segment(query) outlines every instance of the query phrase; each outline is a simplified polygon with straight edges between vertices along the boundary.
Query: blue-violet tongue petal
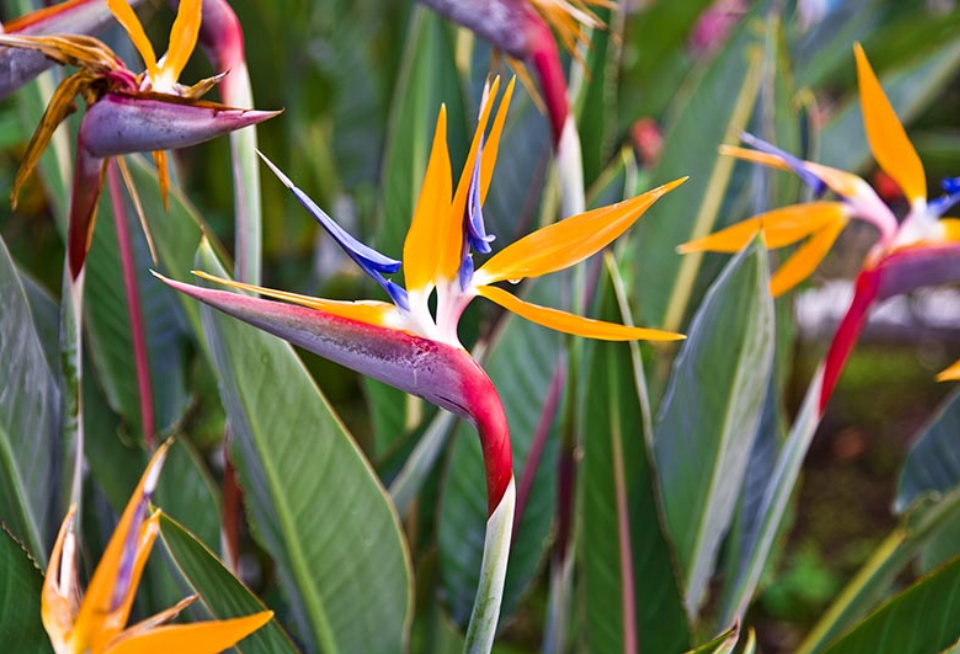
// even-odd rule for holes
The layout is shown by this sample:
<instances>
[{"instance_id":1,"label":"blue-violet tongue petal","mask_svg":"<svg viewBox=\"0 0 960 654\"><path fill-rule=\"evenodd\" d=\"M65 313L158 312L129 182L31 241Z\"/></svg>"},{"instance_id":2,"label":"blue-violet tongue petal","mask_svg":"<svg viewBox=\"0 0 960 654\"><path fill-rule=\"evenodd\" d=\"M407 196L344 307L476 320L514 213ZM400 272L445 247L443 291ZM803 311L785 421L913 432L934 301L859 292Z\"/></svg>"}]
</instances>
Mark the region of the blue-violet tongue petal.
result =
<instances>
[{"instance_id":1,"label":"blue-violet tongue petal","mask_svg":"<svg viewBox=\"0 0 960 654\"><path fill-rule=\"evenodd\" d=\"M759 151L776 156L782 159L804 183L812 189L817 198L821 197L827 190L827 186L823 180L806 168L802 160L786 151L747 132L742 132L741 137L742 141Z\"/></svg>"}]
</instances>

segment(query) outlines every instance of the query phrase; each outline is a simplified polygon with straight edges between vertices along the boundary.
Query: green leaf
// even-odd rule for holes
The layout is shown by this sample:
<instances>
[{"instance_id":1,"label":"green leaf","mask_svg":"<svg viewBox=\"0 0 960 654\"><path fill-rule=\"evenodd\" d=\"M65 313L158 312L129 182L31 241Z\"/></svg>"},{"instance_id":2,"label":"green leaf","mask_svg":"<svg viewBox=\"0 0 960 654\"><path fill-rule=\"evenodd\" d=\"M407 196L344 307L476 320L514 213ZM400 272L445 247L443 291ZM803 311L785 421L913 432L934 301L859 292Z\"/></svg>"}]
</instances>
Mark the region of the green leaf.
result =
<instances>
[{"instance_id":1,"label":"green leaf","mask_svg":"<svg viewBox=\"0 0 960 654\"><path fill-rule=\"evenodd\" d=\"M769 558L775 537L779 530L789 499L793 493L805 457L820 420L819 399L823 375L822 366L815 374L791 429L777 456L776 462L765 488L758 513L757 535L752 539L754 544L741 555L747 562L745 566L741 564L733 589L726 589L720 614L722 623L744 615Z\"/></svg>"},{"instance_id":2,"label":"green leaf","mask_svg":"<svg viewBox=\"0 0 960 654\"><path fill-rule=\"evenodd\" d=\"M689 612L696 613L711 577L722 536L729 527L758 426L772 366L774 347L774 318L765 250L755 242L732 260L708 292L693 321L676 361L654 433L654 450L663 493L666 521L687 578L686 603Z\"/></svg>"},{"instance_id":3,"label":"green leaf","mask_svg":"<svg viewBox=\"0 0 960 654\"><path fill-rule=\"evenodd\" d=\"M641 311L638 318L643 324L675 331L682 325L690 308L696 306L698 298L692 296L703 257L697 254L682 256L675 251L678 245L710 233L717 222L735 162L732 158L719 156L717 149L720 144L734 141L751 116L761 79L762 47L748 16L702 77L693 77L696 84L681 90L675 101L682 109L666 130L662 157L652 177L654 183L659 184L684 176L691 177L683 187L651 208L643 218L630 243L633 287L643 290L640 300Z\"/></svg>"},{"instance_id":4,"label":"green leaf","mask_svg":"<svg viewBox=\"0 0 960 654\"><path fill-rule=\"evenodd\" d=\"M266 606L238 579L232 574L207 546L175 520L164 514L160 521L162 539L175 564L205 607L216 620L244 616L266 610ZM236 649L243 654L294 654L299 651L275 619L241 642Z\"/></svg>"},{"instance_id":5,"label":"green leaf","mask_svg":"<svg viewBox=\"0 0 960 654\"><path fill-rule=\"evenodd\" d=\"M706 643L688 652L687 654L728 654L734 650L739 638L739 627L736 625Z\"/></svg>"},{"instance_id":6,"label":"green leaf","mask_svg":"<svg viewBox=\"0 0 960 654\"><path fill-rule=\"evenodd\" d=\"M636 13L628 17L624 42L622 95L621 100L620 132L626 132L635 121L644 116L659 117L673 98L691 64L688 52L690 32L703 11L711 4L711 0L689 0L685 2L658 2L645 5Z\"/></svg>"},{"instance_id":7,"label":"green leaf","mask_svg":"<svg viewBox=\"0 0 960 654\"><path fill-rule=\"evenodd\" d=\"M35 562L20 544L5 529L0 528L0 569L4 570L0 579L0 639L6 651L22 654L52 654L52 648L41 621L41 595L43 578Z\"/></svg>"},{"instance_id":8,"label":"green leaf","mask_svg":"<svg viewBox=\"0 0 960 654\"><path fill-rule=\"evenodd\" d=\"M689 644L687 621L670 547L661 526L658 489L650 461L652 457L644 427L638 383L643 374L638 345L597 341L589 361L585 403L585 425L582 442L583 457L578 478L582 517L578 539L582 564L586 638L590 652L626 652L625 629L631 625L639 651L667 654L685 651ZM631 324L630 316L621 311L626 299L619 304L614 284L623 286L613 265L608 265L601 283L598 318ZM625 593L634 598L633 610L624 602ZM621 549L625 539L630 550Z\"/></svg>"},{"instance_id":9,"label":"green leaf","mask_svg":"<svg viewBox=\"0 0 960 654\"><path fill-rule=\"evenodd\" d=\"M295 610L301 633L309 644L307 649L326 652L400 652L406 640L412 603L409 559L397 516L379 481L289 344L206 307L202 311L207 343L220 378L221 395L235 437L233 453L256 537L277 561L283 588ZM197 253L197 267L222 277L227 274L206 242Z\"/></svg>"},{"instance_id":10,"label":"green leaf","mask_svg":"<svg viewBox=\"0 0 960 654\"><path fill-rule=\"evenodd\" d=\"M942 494L954 489L960 482L960 445L957 441L957 435L960 431L960 391L955 391L941 406L937 413L921 431L913 442L900 473L894 508L898 513L902 513L915 501L926 494Z\"/></svg>"},{"instance_id":11,"label":"green leaf","mask_svg":"<svg viewBox=\"0 0 960 654\"><path fill-rule=\"evenodd\" d=\"M439 544L442 596L455 622L462 626L467 623L478 585L487 515L484 470L479 440L472 427L462 424L455 432L447 469L442 483L439 534ZM515 477L521 478L560 354L560 339L557 333L510 315L505 320L482 363L501 396L510 429ZM557 434L552 432L548 437L522 517L515 531L504 591L500 623L504 623L516 607L521 594L529 585L538 570L550 540L556 494ZM556 307L560 280L555 276L536 281L526 300Z\"/></svg>"},{"instance_id":12,"label":"green leaf","mask_svg":"<svg viewBox=\"0 0 960 654\"><path fill-rule=\"evenodd\" d=\"M50 532L55 484L54 460L59 426L60 394L47 362L25 291L4 242L0 238L0 368L3 372L4 392L0 393L0 518L17 538L22 539L35 559L45 563Z\"/></svg>"},{"instance_id":13,"label":"green leaf","mask_svg":"<svg viewBox=\"0 0 960 654\"><path fill-rule=\"evenodd\" d=\"M859 654L865 652L896 652L900 654L933 654L949 647L960 637L960 593L956 593L960 585L960 557L922 579L892 599L828 648L826 654Z\"/></svg>"},{"instance_id":14,"label":"green leaf","mask_svg":"<svg viewBox=\"0 0 960 654\"><path fill-rule=\"evenodd\" d=\"M99 205L97 222L85 268L84 309L85 340L111 408L125 419L129 433L141 439L140 392L133 349L133 338L117 238L116 220L111 195L105 190ZM127 200L124 210L131 242L145 334L157 432L163 433L180 420L188 405L189 399L186 383L190 338L187 324L175 292L157 281L149 272L153 266L146 240L132 204ZM142 194L144 215L168 219L159 195ZM158 185L154 178L137 185L138 190L147 185ZM178 210L171 205L171 212Z\"/></svg>"},{"instance_id":15,"label":"green leaf","mask_svg":"<svg viewBox=\"0 0 960 654\"><path fill-rule=\"evenodd\" d=\"M611 154L616 126L616 116L622 34L624 21L622 4L610 8L599 8L594 12L605 24L607 28L593 30L586 58L586 78L578 98L577 127L582 144L583 174L585 184L589 187L603 171Z\"/></svg>"}]
</instances>

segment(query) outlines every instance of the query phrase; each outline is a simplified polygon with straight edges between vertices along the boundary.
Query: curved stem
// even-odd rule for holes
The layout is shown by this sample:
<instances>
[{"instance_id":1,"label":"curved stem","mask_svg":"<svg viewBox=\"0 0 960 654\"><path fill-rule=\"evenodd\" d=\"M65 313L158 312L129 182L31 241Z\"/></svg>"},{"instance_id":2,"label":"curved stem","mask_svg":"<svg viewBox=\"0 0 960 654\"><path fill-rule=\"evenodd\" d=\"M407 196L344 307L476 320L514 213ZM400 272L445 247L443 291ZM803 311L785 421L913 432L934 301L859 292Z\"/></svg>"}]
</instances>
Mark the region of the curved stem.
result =
<instances>
[{"instance_id":1,"label":"curved stem","mask_svg":"<svg viewBox=\"0 0 960 654\"><path fill-rule=\"evenodd\" d=\"M498 506L488 517L479 585L466 636L464 650L465 654L486 654L490 652L493 644L499 617L512 536L516 497L515 483L512 476Z\"/></svg>"}]
</instances>

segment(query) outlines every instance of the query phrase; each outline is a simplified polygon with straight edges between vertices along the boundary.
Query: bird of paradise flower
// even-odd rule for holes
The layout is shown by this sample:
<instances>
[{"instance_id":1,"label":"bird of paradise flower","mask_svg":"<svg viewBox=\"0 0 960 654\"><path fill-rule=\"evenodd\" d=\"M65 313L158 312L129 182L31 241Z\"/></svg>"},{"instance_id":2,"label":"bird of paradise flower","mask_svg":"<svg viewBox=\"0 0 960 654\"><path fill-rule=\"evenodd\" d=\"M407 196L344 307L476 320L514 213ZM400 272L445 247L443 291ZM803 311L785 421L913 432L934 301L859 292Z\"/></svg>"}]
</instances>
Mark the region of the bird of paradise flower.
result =
<instances>
[{"instance_id":1,"label":"bird of paradise flower","mask_svg":"<svg viewBox=\"0 0 960 654\"><path fill-rule=\"evenodd\" d=\"M194 274L216 283L285 301L276 302L160 278L167 284L215 308L359 372L419 396L472 422L481 439L487 483L488 523L479 588L467 636L467 652L489 652L499 613L513 520L515 492L509 431L500 398L485 372L460 344L456 328L464 309L479 295L526 319L565 333L607 340L680 340L683 335L599 321L528 302L494 284L533 278L566 269L597 253L625 232L653 203L685 181L680 179L623 202L574 216L543 228L500 250L476 269L473 254L492 254L494 236L486 233L482 207L488 193L514 82L509 83L488 135L486 130L500 83L496 78L485 94L479 120L459 183L454 192L446 138L446 110L441 107L420 196L404 243L402 261L384 255L353 238L268 160L270 168L358 265L382 287L392 301L345 301L317 298L220 279L199 271ZM403 269L404 287L386 277ZM437 307L431 312L430 299L435 294Z\"/></svg>"},{"instance_id":2,"label":"bird of paradise flower","mask_svg":"<svg viewBox=\"0 0 960 654\"><path fill-rule=\"evenodd\" d=\"M176 651L185 654L215 654L234 645L269 622L274 614L269 610L237 618L188 624L165 625L199 597L193 595L150 618L125 628L143 571L159 531L161 511L150 508L151 496L156 488L169 445L169 440L154 453L127 505L81 600L77 571L77 541L74 529L77 506L71 507L62 524L50 558L41 597L41 614L43 625L57 654L158 654Z\"/></svg>"},{"instance_id":3,"label":"bird of paradise flower","mask_svg":"<svg viewBox=\"0 0 960 654\"><path fill-rule=\"evenodd\" d=\"M796 287L813 273L850 220L863 220L878 230L878 239L867 255L856 281L854 297L831 344L824 367L818 407L822 413L875 301L921 287L960 279L960 219L940 217L960 199L960 177L943 181L944 196L928 201L926 175L920 159L881 86L860 44L854 45L861 105L868 144L879 166L899 187L910 204L907 215L900 221L866 181L855 174L801 159L746 133L742 139L754 149L722 146L721 153L757 163L793 172L820 197L828 190L837 195L837 200L817 200L775 209L678 247L681 253L704 251L737 252L759 234L768 247L777 249L804 241L772 276L770 289L777 297ZM939 379L960 379L960 361L939 375Z\"/></svg>"}]
</instances>

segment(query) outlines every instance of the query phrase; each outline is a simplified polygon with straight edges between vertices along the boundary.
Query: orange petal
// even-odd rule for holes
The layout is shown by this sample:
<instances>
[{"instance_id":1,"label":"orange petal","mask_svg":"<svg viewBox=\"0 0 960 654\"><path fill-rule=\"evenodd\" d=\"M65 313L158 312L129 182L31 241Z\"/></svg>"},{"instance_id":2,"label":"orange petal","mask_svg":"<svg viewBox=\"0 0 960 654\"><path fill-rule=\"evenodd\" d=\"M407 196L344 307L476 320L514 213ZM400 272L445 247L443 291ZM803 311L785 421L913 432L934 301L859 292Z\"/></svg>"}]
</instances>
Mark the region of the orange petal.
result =
<instances>
[{"instance_id":1,"label":"orange petal","mask_svg":"<svg viewBox=\"0 0 960 654\"><path fill-rule=\"evenodd\" d=\"M324 299L256 286L217 277L201 271L191 271L198 277L229 287L247 291L289 302L345 318L379 326L388 326L389 318L397 310L393 304L379 301L359 301L353 302Z\"/></svg>"},{"instance_id":2,"label":"orange petal","mask_svg":"<svg viewBox=\"0 0 960 654\"><path fill-rule=\"evenodd\" d=\"M778 297L785 293L810 276L829 251L838 236L847 223L847 218L841 217L825 227L812 237L791 256L776 272L771 278L770 289L773 296Z\"/></svg>"},{"instance_id":3,"label":"orange petal","mask_svg":"<svg viewBox=\"0 0 960 654\"><path fill-rule=\"evenodd\" d=\"M195 594L184 598L174 605L152 616L137 623L124 631L117 640L125 639L156 628L174 619L186 608L195 602L200 597ZM109 643L110 646L115 643Z\"/></svg>"},{"instance_id":4,"label":"orange petal","mask_svg":"<svg viewBox=\"0 0 960 654\"><path fill-rule=\"evenodd\" d=\"M926 182L925 173L919 157L873 71L859 42L854 47L857 64L858 82L865 129L870 147L879 165L889 176L895 180L910 201L926 198Z\"/></svg>"},{"instance_id":5,"label":"orange petal","mask_svg":"<svg viewBox=\"0 0 960 654\"><path fill-rule=\"evenodd\" d=\"M502 98L492 127L489 136L485 142L482 156L481 181L481 204L485 201L491 182L496 162L501 137L516 81L516 76L510 81Z\"/></svg>"},{"instance_id":6,"label":"orange petal","mask_svg":"<svg viewBox=\"0 0 960 654\"><path fill-rule=\"evenodd\" d=\"M142 503L154 490L170 443L169 441L159 447L148 464L121 518L94 573L79 611L75 625L74 643L80 646L81 651L98 639L105 628L110 629L108 622L113 614L121 605L126 593L117 600L117 584L121 571L122 560L128 552L127 546L129 533L134 526L139 513L143 510ZM139 546L135 553L137 559L142 555ZM143 542L140 538L142 531L138 529L138 545Z\"/></svg>"},{"instance_id":7,"label":"orange petal","mask_svg":"<svg viewBox=\"0 0 960 654\"><path fill-rule=\"evenodd\" d=\"M570 217L536 231L506 247L487 261L477 273L477 284L487 284L505 280L516 281L526 277L535 277L567 268L598 252L621 235L651 206L661 197L683 183L688 178L681 178L626 201Z\"/></svg>"},{"instance_id":8,"label":"orange petal","mask_svg":"<svg viewBox=\"0 0 960 654\"><path fill-rule=\"evenodd\" d=\"M958 361L937 375L937 381L960 381L960 361Z\"/></svg>"},{"instance_id":9,"label":"orange petal","mask_svg":"<svg viewBox=\"0 0 960 654\"><path fill-rule=\"evenodd\" d=\"M640 328L583 317L559 310L534 304L521 300L514 295L497 287L483 286L477 289L479 294L512 312L528 320L560 332L596 339L615 341L638 340L673 341L685 339L683 335L659 330Z\"/></svg>"},{"instance_id":10,"label":"orange petal","mask_svg":"<svg viewBox=\"0 0 960 654\"><path fill-rule=\"evenodd\" d=\"M269 622L273 615L270 610L243 617L225 620L159 627L126 637L122 636L103 654L168 654L172 652L181 652L193 654L216 654L232 647L241 640Z\"/></svg>"},{"instance_id":11,"label":"orange petal","mask_svg":"<svg viewBox=\"0 0 960 654\"><path fill-rule=\"evenodd\" d=\"M942 240L949 242L955 242L960 241L960 219L954 218L940 218L939 223L943 231Z\"/></svg>"},{"instance_id":12,"label":"orange petal","mask_svg":"<svg viewBox=\"0 0 960 654\"><path fill-rule=\"evenodd\" d=\"M145 64L148 74L152 78L156 76L158 72L156 56L152 45L146 35L142 25L132 8L126 0L106 0L108 8L127 33L129 37L140 54Z\"/></svg>"},{"instance_id":13,"label":"orange petal","mask_svg":"<svg viewBox=\"0 0 960 654\"><path fill-rule=\"evenodd\" d=\"M762 225L759 217L755 217L743 221L704 237L677 246L678 253L683 254L706 251L728 253L736 253L752 241L761 230Z\"/></svg>"},{"instance_id":14,"label":"orange petal","mask_svg":"<svg viewBox=\"0 0 960 654\"><path fill-rule=\"evenodd\" d=\"M455 279L461 263L463 236L463 223L471 178L482 139L485 132L493 102L499 87L499 78L495 78L487 95L487 100L482 107L478 123L468 155L462 171L453 201L445 218L446 226L438 237L440 259L437 270L438 276L450 280Z\"/></svg>"},{"instance_id":15,"label":"orange petal","mask_svg":"<svg viewBox=\"0 0 960 654\"><path fill-rule=\"evenodd\" d=\"M415 291L426 288L434 282L441 255L441 246L446 240L444 231L453 227L448 218L452 192L452 176L446 138L447 126L446 106L442 104L436 124L432 148L416 209L403 245L403 266L406 289Z\"/></svg>"},{"instance_id":16,"label":"orange petal","mask_svg":"<svg viewBox=\"0 0 960 654\"><path fill-rule=\"evenodd\" d=\"M43 585L41 600L41 616L44 627L54 644L66 642L73 627L74 617L74 608L71 601L72 592L62 593L59 583L60 571L64 545L68 533L72 530L77 507L73 505L69 510L61 525L58 535L51 554ZM68 556L75 556L75 553L68 553ZM74 561L69 563L73 567Z\"/></svg>"},{"instance_id":17,"label":"orange petal","mask_svg":"<svg viewBox=\"0 0 960 654\"><path fill-rule=\"evenodd\" d=\"M840 202L812 202L780 208L758 216L761 223L764 242L767 247L774 249L793 244L835 222L845 216L845 205Z\"/></svg>"},{"instance_id":18,"label":"orange petal","mask_svg":"<svg viewBox=\"0 0 960 654\"><path fill-rule=\"evenodd\" d=\"M178 80L181 73L194 50L196 45L201 24L202 12L202 0L180 0L177 16L171 30L169 45L163 64L163 72L174 81Z\"/></svg>"}]
</instances>

